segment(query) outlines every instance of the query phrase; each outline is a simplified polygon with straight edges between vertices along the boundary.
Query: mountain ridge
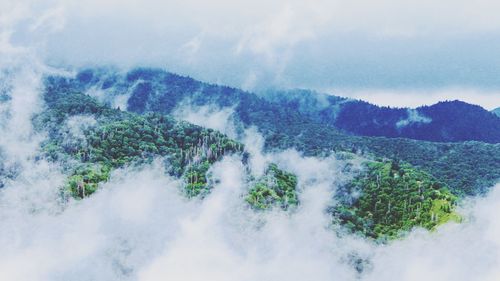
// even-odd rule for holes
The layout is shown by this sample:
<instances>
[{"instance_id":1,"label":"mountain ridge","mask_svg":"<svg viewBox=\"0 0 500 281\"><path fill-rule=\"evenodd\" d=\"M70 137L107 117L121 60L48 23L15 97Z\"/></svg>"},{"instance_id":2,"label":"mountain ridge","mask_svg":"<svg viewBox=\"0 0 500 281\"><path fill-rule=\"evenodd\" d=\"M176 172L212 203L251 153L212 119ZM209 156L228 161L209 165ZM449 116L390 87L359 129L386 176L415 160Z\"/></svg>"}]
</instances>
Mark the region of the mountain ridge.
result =
<instances>
[{"instance_id":1,"label":"mountain ridge","mask_svg":"<svg viewBox=\"0 0 500 281\"><path fill-rule=\"evenodd\" d=\"M380 106L361 100L347 98L318 93L314 91L299 89L295 90L266 92L262 96L270 100L299 111L320 122L331 125L347 133L365 136L401 137L420 140L443 142L481 141L491 143L500 143L500 118L480 106L457 100L449 100L441 101L431 105L425 105L414 108Z\"/></svg>"},{"instance_id":2,"label":"mountain ridge","mask_svg":"<svg viewBox=\"0 0 500 281\"><path fill-rule=\"evenodd\" d=\"M211 97L218 96L217 104L222 107L232 105L237 100L248 99L249 94L254 101L258 97L295 111L288 110L289 114L299 113L345 133L363 136L380 136L394 138L398 137L439 142L483 141L489 143L500 143L500 118L494 114L477 105L471 104L457 100L441 101L432 105L425 105L414 108L379 106L365 101L318 93L310 90L276 90L268 91L262 94L255 94L232 87L198 81L192 77L180 75L159 69L145 68L137 68L120 74L116 71L88 69L78 73L76 78L83 86L88 85L98 86L103 90L107 90L113 87L123 88L132 91L126 105L127 109L134 112L155 111L163 110L170 113L183 98L192 98L199 103L204 103L202 95L206 94ZM154 80L174 86L169 88L158 88L158 83L153 87ZM168 98L157 96L160 91L168 92ZM112 75L107 77L101 73ZM248 111L245 116L252 115ZM251 122L251 120L241 120L245 122Z\"/></svg>"},{"instance_id":3,"label":"mountain ridge","mask_svg":"<svg viewBox=\"0 0 500 281\"><path fill-rule=\"evenodd\" d=\"M500 107L497 108L492 110L491 112L493 113L499 117L500 117Z\"/></svg>"},{"instance_id":4,"label":"mountain ridge","mask_svg":"<svg viewBox=\"0 0 500 281\"><path fill-rule=\"evenodd\" d=\"M117 106L116 100L121 100L121 105L132 112L143 114L149 112L171 114L183 101L195 106L214 106L218 108L231 107L236 123L242 126L237 128L240 133L246 128L255 126L264 137L266 150L276 150L294 148L305 155L318 156L327 155L332 151L348 151L406 162L429 173L449 186L456 193L474 194L483 193L500 178L500 144L495 145L479 142L457 142L451 143L433 142L394 137L396 138L358 136L340 131L332 125L321 122L292 107L266 100L260 96L234 88L201 82L191 78L170 73L159 69L140 68L127 72L116 72L88 70L83 71L74 78L52 77L48 83L54 83L68 90L77 90L97 96L105 103ZM463 169L467 169L469 173L459 172ZM479 161L484 165L476 165Z\"/></svg>"},{"instance_id":5,"label":"mountain ridge","mask_svg":"<svg viewBox=\"0 0 500 281\"><path fill-rule=\"evenodd\" d=\"M45 107L34 119L35 129L48 132L48 139L42 143L40 156L63 165L67 179L60 192L78 200L85 199L102 188L102 184L110 180L113 170L125 167L138 168L158 158L166 160L165 173L182 180L181 190L186 197L202 199L209 194L214 185L210 170L212 165L223 157L236 154L248 174L247 152L242 144L216 131L177 120L168 115L147 112L141 115L112 108L102 104L94 98L79 92L73 92L62 84L48 84L44 95ZM348 152L332 153L337 163L344 166L343 173L355 175L354 181L339 189L334 196L341 203L334 209L329 209L333 224L337 222L348 230L381 241L386 241L402 236L414 227L434 228L450 220L456 201L447 186L442 184L430 175L410 165L388 160L372 160ZM284 211L293 211L300 203L298 177L271 162L260 177L247 174L245 202L256 212L278 208ZM378 207L373 210L366 198L377 196ZM351 195L355 189L365 194L359 198ZM380 181L369 175L382 175ZM360 160L367 168L358 167ZM402 192L401 186L406 188L408 192ZM381 191L371 188L376 185ZM391 219L386 219L389 212ZM77 127L81 132L75 133Z\"/></svg>"}]
</instances>

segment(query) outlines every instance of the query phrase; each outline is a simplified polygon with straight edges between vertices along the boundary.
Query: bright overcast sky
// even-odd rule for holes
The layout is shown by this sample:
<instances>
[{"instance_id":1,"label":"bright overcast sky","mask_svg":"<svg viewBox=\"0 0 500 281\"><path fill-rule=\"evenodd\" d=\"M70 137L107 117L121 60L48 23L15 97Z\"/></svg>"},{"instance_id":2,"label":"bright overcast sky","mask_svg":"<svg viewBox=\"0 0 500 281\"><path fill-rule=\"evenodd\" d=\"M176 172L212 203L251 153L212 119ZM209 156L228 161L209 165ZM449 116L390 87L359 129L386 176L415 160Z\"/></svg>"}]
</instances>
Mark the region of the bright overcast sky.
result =
<instances>
[{"instance_id":1,"label":"bright overcast sky","mask_svg":"<svg viewBox=\"0 0 500 281\"><path fill-rule=\"evenodd\" d=\"M371 0L309 0L305 1L261 0L244 1L230 0L194 1L110 0L40 1L0 0L0 55L21 47L31 48L50 65L74 66L112 64L126 67L138 65L156 66L203 80L256 90L272 87L296 88L310 88L331 93L363 98L380 104L413 106L441 99L460 99L479 104L490 109L500 105L500 1L496 0Z\"/></svg>"}]
</instances>

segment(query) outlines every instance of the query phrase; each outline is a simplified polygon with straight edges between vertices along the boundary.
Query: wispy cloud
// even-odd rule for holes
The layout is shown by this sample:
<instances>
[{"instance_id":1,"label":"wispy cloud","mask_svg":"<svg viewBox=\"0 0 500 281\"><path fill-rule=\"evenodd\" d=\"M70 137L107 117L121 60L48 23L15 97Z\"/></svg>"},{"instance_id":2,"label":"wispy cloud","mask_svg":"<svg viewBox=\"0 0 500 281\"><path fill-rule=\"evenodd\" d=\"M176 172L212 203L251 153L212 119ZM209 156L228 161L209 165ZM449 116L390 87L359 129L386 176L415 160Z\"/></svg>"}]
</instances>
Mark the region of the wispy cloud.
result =
<instances>
[{"instance_id":1,"label":"wispy cloud","mask_svg":"<svg viewBox=\"0 0 500 281\"><path fill-rule=\"evenodd\" d=\"M408 88L465 87L476 89L491 88L499 89L500 60L497 54L500 40L492 40L500 35L500 20L495 13L500 7L498 1L489 0L469 1L402 1L388 0L366 1L314 0L305 2L293 0L263 1L240 1L218 0L209 2L192 0L178 1L129 0L125 1L59 1L8 1L2 1L0 21L2 26L0 45L2 49L12 46L34 47L50 64L71 65L115 64L123 66L146 65L158 66L205 80L251 89L260 89L272 86L322 88L342 87L353 88L391 88L404 86Z\"/></svg>"}]
</instances>

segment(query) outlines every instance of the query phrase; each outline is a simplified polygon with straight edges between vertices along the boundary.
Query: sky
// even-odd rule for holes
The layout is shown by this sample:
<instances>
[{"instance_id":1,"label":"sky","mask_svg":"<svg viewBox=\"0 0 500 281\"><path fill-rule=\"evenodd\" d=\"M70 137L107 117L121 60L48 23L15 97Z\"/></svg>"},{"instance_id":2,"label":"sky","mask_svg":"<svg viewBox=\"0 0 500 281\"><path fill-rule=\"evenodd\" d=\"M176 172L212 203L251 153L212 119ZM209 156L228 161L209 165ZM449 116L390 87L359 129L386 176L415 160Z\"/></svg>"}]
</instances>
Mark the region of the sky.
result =
<instances>
[{"instance_id":1,"label":"sky","mask_svg":"<svg viewBox=\"0 0 500 281\"><path fill-rule=\"evenodd\" d=\"M269 88L308 88L328 93L365 99L378 104L398 106L416 106L447 99L461 99L491 109L500 106L500 18L496 15L500 7L500 2L493 0L468 1L464 0L420 1L377 0L373 1L354 0L266 1L262 0L244 1L225 0L203 1L189 0L181 1L125 0L89 1L61 0L32 1L28 0L0 0L0 54L21 48L33 53L45 63L52 66L75 67L110 64L122 67L155 66L202 80L257 91Z\"/></svg>"}]
</instances>

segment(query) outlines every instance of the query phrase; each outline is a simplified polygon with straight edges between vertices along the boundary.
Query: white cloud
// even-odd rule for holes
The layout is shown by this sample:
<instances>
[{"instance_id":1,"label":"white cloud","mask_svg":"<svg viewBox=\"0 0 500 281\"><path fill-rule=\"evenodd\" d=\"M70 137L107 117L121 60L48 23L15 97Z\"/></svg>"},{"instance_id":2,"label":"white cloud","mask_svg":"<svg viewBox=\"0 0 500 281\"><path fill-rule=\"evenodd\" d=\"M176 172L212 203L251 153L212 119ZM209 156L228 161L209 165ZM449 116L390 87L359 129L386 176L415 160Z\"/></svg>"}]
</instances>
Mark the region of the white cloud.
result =
<instances>
[{"instance_id":1,"label":"white cloud","mask_svg":"<svg viewBox=\"0 0 500 281\"><path fill-rule=\"evenodd\" d=\"M409 72L393 70L417 78L423 71L438 81L426 81L431 84L444 81L445 86L487 86L491 84L498 88L495 73L500 72L500 65L494 56L495 44L489 40L500 32L500 20L496 14L500 4L494 0L460 1L404 1L388 0L366 1L317 0L239 1L220 0L212 1L187 0L182 2L145 0L71 1L54 0L45 2L4 0L1 4L0 20L3 28L0 43L1 48L7 48L13 44L17 47L32 47L52 64L90 65L111 63L123 66L146 65L159 66L205 80L237 86L261 88L272 86L307 86L317 88L327 88L346 81L350 86L357 87L356 77L373 76L377 85L402 80L418 83L418 78L407 80L393 73L387 77L382 74L395 67L389 61L393 59L398 61L396 69L415 69ZM463 49L455 59L460 70L453 69L445 59L451 49ZM481 41L467 49L460 45L460 40L475 42L479 37ZM380 53L388 53L387 60L377 63ZM429 50L437 59L425 57L425 50ZM346 63L346 55L352 50L357 50ZM377 65L376 69L364 67L374 61ZM410 46L423 50L424 54L414 51ZM479 70L474 61L479 61L483 64ZM444 77L432 74L443 70ZM451 42L449 46L439 48L444 42ZM376 47L377 43L383 44L386 49ZM341 69L341 75L331 69ZM486 48L491 52L485 52L479 48ZM471 75L459 74L471 71Z\"/></svg>"},{"instance_id":2,"label":"white cloud","mask_svg":"<svg viewBox=\"0 0 500 281\"><path fill-rule=\"evenodd\" d=\"M82 147L86 146L87 144L85 136L85 131L94 127L97 123L96 119L92 116L84 115L76 115L68 118L64 124L62 124L61 132L63 132L62 138L63 136L62 145L72 148L81 146Z\"/></svg>"},{"instance_id":3,"label":"white cloud","mask_svg":"<svg viewBox=\"0 0 500 281\"><path fill-rule=\"evenodd\" d=\"M407 112L407 117L408 118L399 120L396 124L396 126L398 129L414 123L428 123L432 122L432 119L428 117L421 115L420 115L418 111L413 109L408 109Z\"/></svg>"},{"instance_id":4,"label":"white cloud","mask_svg":"<svg viewBox=\"0 0 500 281\"><path fill-rule=\"evenodd\" d=\"M399 241L387 247L378 249L374 259L374 270L365 280L389 280L397 276L398 280L428 280L432 281L449 280L455 280L459 281L472 280L490 281L497 280L500 275L499 265L500 241L500 223L495 217L499 210L500 188L498 185L487 198L478 199L469 212L470 216L465 223L449 225L432 234L415 232L412 236L407 239ZM383 268L379 265L394 265Z\"/></svg>"},{"instance_id":5,"label":"white cloud","mask_svg":"<svg viewBox=\"0 0 500 281\"><path fill-rule=\"evenodd\" d=\"M237 138L237 129L233 118L234 108L230 107L220 108L214 105L212 106L207 105L201 106L194 106L186 100L179 105L177 107L172 114L176 119L182 120L201 126L219 131L233 138Z\"/></svg>"}]
</instances>

